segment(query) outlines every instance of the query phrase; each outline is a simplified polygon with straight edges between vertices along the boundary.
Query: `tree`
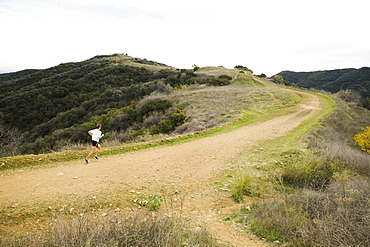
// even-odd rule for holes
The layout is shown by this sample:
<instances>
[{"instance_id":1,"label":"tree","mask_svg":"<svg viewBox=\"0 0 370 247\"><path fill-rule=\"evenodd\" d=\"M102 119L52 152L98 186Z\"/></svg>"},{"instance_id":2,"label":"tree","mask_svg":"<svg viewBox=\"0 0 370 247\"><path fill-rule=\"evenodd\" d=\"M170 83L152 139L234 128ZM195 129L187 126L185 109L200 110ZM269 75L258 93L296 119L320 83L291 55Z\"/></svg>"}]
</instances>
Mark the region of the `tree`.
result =
<instances>
[{"instance_id":1,"label":"tree","mask_svg":"<svg viewBox=\"0 0 370 247\"><path fill-rule=\"evenodd\" d=\"M368 109L369 111L370 109L370 98L364 98L366 99L362 99L361 102L364 108Z\"/></svg>"},{"instance_id":2,"label":"tree","mask_svg":"<svg viewBox=\"0 0 370 247\"><path fill-rule=\"evenodd\" d=\"M244 66L240 65L237 65L233 67L236 69L244 70L248 70L248 68Z\"/></svg>"},{"instance_id":3,"label":"tree","mask_svg":"<svg viewBox=\"0 0 370 247\"><path fill-rule=\"evenodd\" d=\"M12 128L8 128L0 124L0 157L13 156L18 155L20 152L20 146L22 142L23 137L19 130L14 127Z\"/></svg>"}]
</instances>

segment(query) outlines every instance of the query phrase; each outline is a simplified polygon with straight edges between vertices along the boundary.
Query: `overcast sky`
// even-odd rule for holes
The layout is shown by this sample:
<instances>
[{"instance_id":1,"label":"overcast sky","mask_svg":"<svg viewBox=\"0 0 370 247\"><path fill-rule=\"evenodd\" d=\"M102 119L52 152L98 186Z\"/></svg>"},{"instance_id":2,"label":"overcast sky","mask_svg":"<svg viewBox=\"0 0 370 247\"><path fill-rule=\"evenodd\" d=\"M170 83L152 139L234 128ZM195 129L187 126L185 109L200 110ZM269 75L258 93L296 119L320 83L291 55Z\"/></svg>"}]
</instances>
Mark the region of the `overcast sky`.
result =
<instances>
[{"instance_id":1,"label":"overcast sky","mask_svg":"<svg viewBox=\"0 0 370 247\"><path fill-rule=\"evenodd\" d=\"M370 34L369 30L370 18L370 0L301 0L229 0L225 1L197 0L60 0L0 0L0 72L9 72L34 68L40 69L55 66L61 63L82 61L97 55L107 55L115 53L122 53L155 61L179 68L191 68L193 64L200 66L221 66L232 68L236 65L243 65L253 70L257 74L264 73L271 76L283 70L308 71L370 66Z\"/></svg>"}]
</instances>

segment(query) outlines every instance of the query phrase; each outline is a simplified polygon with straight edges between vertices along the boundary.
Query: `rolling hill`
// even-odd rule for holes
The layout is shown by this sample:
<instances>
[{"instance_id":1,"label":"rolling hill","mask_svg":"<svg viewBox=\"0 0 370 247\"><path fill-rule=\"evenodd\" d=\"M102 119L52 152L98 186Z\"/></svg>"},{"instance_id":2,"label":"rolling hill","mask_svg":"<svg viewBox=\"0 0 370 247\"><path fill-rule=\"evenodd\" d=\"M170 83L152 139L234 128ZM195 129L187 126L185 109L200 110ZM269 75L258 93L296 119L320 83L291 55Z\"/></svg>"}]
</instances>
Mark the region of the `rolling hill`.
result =
<instances>
[{"instance_id":1,"label":"rolling hill","mask_svg":"<svg viewBox=\"0 0 370 247\"><path fill-rule=\"evenodd\" d=\"M67 144L87 141L86 130L94 127L96 123L103 123L106 132L119 134L127 131L127 136L120 137L126 141L137 136L149 134L170 133L178 126L184 123L186 116L183 110L187 105L175 106L175 100L157 99L138 104L145 96L160 94L165 95L177 90L182 90L193 85L229 85L231 78L239 73L237 69L229 70L222 67L195 69L188 70L174 68L161 63L133 57L122 54L109 55L97 56L81 62L61 64L47 69L37 70L26 70L13 73L0 74L0 125L2 129L2 149L6 151L8 142L17 139L18 154L36 153L53 151Z\"/></svg>"},{"instance_id":2,"label":"rolling hill","mask_svg":"<svg viewBox=\"0 0 370 247\"><path fill-rule=\"evenodd\" d=\"M336 93L343 90L352 90L357 92L364 98L370 98L370 67L364 67L359 69L347 69L327 70L323 71L303 72L283 71L277 74L282 76L285 80L304 88L315 88L320 90L324 90L332 93Z\"/></svg>"}]
</instances>

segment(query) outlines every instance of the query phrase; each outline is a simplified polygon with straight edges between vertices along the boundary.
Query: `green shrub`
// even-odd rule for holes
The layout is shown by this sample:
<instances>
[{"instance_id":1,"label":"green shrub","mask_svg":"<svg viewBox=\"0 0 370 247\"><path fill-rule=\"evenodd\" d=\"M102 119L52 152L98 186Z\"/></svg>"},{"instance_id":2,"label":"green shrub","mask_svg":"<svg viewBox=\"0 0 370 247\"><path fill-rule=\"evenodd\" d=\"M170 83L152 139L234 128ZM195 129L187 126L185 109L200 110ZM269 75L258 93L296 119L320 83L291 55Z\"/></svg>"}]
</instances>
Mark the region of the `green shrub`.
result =
<instances>
[{"instance_id":1,"label":"green shrub","mask_svg":"<svg viewBox=\"0 0 370 247\"><path fill-rule=\"evenodd\" d=\"M173 131L176 127L181 125L184 123L187 116L185 115L184 111L177 109L176 112L172 113L169 117L169 119L164 119L162 120L156 125L151 126L149 130L151 134L167 133L167 134Z\"/></svg>"},{"instance_id":2,"label":"green shrub","mask_svg":"<svg viewBox=\"0 0 370 247\"><path fill-rule=\"evenodd\" d=\"M186 116L185 112L179 109L177 109L174 113L170 115L169 119L173 126L177 127L178 126L179 126L186 122L185 121L187 116Z\"/></svg>"},{"instance_id":3,"label":"green shrub","mask_svg":"<svg viewBox=\"0 0 370 247\"><path fill-rule=\"evenodd\" d=\"M221 75L217 78L220 79L222 79L231 81L232 79L232 77L228 75Z\"/></svg>"},{"instance_id":4,"label":"green shrub","mask_svg":"<svg viewBox=\"0 0 370 247\"><path fill-rule=\"evenodd\" d=\"M172 103L169 101L165 99L155 99L150 101L149 101L144 104L139 111L141 116L148 116L150 113L155 112L166 113L164 112L172 106Z\"/></svg>"},{"instance_id":5,"label":"green shrub","mask_svg":"<svg viewBox=\"0 0 370 247\"><path fill-rule=\"evenodd\" d=\"M168 133L175 129L174 128L174 127L170 120L161 120L157 125L153 125L149 130L151 135L162 133Z\"/></svg>"},{"instance_id":6,"label":"green shrub","mask_svg":"<svg viewBox=\"0 0 370 247\"><path fill-rule=\"evenodd\" d=\"M230 85L231 83L232 77L231 77L227 75L220 75L218 78L214 79L208 83L209 85L216 86L223 86Z\"/></svg>"},{"instance_id":7,"label":"green shrub","mask_svg":"<svg viewBox=\"0 0 370 247\"><path fill-rule=\"evenodd\" d=\"M321 189L326 187L332 179L335 172L343 171L343 165L339 165L334 163L327 159L315 158L309 155L305 156L294 157L290 160L288 160L283 172L282 177L284 183L300 188L304 188Z\"/></svg>"}]
</instances>

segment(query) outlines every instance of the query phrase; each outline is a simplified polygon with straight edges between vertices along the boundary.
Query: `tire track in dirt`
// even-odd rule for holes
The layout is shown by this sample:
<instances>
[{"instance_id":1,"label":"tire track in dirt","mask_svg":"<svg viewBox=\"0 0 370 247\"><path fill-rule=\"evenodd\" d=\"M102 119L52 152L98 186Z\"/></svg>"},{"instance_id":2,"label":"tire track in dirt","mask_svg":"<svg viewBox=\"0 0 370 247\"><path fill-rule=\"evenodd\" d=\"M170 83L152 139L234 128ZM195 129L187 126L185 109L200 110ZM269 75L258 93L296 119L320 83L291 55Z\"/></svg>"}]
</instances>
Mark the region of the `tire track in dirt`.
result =
<instances>
[{"instance_id":1,"label":"tire track in dirt","mask_svg":"<svg viewBox=\"0 0 370 247\"><path fill-rule=\"evenodd\" d=\"M269 140L284 136L319 110L319 100L318 96L302 92L295 92L303 98L302 102L289 114L275 118L265 122L242 127L232 131L171 146L156 147L138 151L106 157L102 156L100 160L86 165L81 161L69 162L57 167L33 170L17 171L9 175L3 174L0 178L0 206L8 206L14 204L23 205L34 204L38 202L59 199L72 194L82 197L89 194L118 188L128 192L132 190L140 191L149 195L163 191L180 191L183 197L182 216L192 219L195 225L205 225L220 241L237 246L268 246L263 242L255 239L244 232L219 221L220 216L231 212L241 206L232 200L229 193L214 190L212 184L215 180L215 174L221 169L227 169L230 165L230 160L241 153L246 153L255 146ZM129 200L129 196L121 200Z\"/></svg>"}]
</instances>

